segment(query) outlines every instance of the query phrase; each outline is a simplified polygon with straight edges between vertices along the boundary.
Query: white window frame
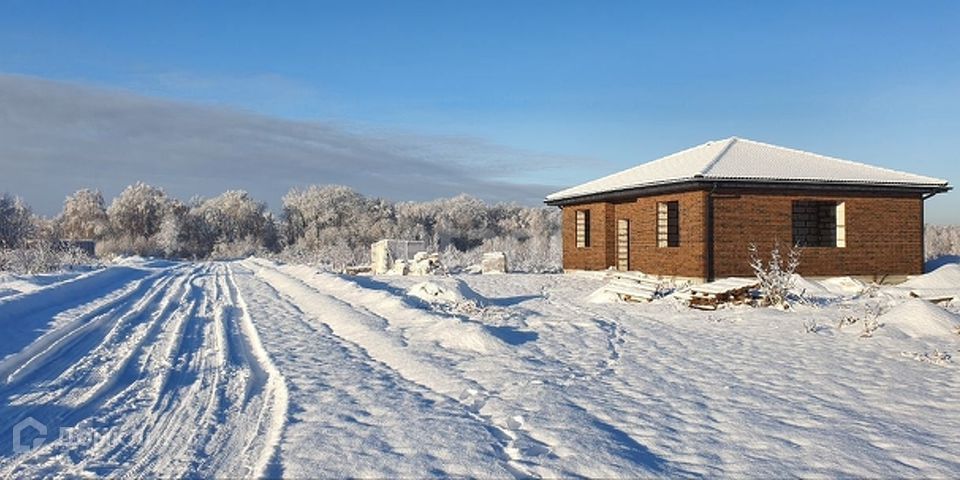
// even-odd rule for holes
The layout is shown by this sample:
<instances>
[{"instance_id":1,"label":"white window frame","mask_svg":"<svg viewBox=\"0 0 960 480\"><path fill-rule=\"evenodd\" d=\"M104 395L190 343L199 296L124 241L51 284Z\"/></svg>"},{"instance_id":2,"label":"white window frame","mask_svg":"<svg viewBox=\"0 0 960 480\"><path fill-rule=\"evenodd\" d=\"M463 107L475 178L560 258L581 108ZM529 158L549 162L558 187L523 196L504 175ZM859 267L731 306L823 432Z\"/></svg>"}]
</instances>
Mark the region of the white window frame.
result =
<instances>
[{"instance_id":1,"label":"white window frame","mask_svg":"<svg viewBox=\"0 0 960 480\"><path fill-rule=\"evenodd\" d=\"M590 210L585 209L583 210L576 210L575 215L575 228L576 248L586 248L590 247Z\"/></svg>"},{"instance_id":2,"label":"white window frame","mask_svg":"<svg viewBox=\"0 0 960 480\"><path fill-rule=\"evenodd\" d=\"M669 201L665 202L657 202L657 244L658 248L674 248L680 246L680 208L679 201ZM676 213L674 220L675 225L671 225L670 210L670 205L675 205ZM671 226L676 230L676 234L672 239L670 234Z\"/></svg>"}]
</instances>

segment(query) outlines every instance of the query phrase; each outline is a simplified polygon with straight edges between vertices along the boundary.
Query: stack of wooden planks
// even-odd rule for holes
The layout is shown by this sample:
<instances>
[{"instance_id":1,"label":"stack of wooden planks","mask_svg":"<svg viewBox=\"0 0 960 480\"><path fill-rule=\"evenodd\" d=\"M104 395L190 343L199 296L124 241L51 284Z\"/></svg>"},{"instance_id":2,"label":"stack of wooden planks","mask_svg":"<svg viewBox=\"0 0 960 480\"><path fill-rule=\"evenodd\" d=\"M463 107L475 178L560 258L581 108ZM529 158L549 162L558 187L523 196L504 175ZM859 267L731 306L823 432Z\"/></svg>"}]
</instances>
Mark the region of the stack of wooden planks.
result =
<instances>
[{"instance_id":1,"label":"stack of wooden planks","mask_svg":"<svg viewBox=\"0 0 960 480\"><path fill-rule=\"evenodd\" d=\"M617 295L621 300L628 301L650 301L660 296L663 291L663 285L660 279L639 272L611 271L607 272L606 279L610 282L600 289Z\"/></svg>"},{"instance_id":2,"label":"stack of wooden planks","mask_svg":"<svg viewBox=\"0 0 960 480\"><path fill-rule=\"evenodd\" d=\"M720 304L739 304L747 302L751 297L751 291L758 287L758 281L754 278L747 278L731 277L691 287L687 293L690 307L705 310L716 310Z\"/></svg>"}]
</instances>

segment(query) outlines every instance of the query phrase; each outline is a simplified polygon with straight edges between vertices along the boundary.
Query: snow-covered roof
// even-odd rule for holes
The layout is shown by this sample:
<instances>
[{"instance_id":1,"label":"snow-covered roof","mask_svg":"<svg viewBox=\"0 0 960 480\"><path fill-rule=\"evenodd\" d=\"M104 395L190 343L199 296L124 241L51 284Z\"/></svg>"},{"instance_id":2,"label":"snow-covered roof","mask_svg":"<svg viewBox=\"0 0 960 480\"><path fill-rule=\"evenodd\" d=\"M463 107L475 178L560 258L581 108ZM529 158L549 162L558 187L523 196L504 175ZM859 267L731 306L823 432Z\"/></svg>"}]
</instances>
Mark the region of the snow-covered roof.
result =
<instances>
[{"instance_id":1,"label":"snow-covered roof","mask_svg":"<svg viewBox=\"0 0 960 480\"><path fill-rule=\"evenodd\" d=\"M937 190L948 189L948 182L940 179L883 168L735 137L723 140L711 141L614 174L551 194L546 197L547 202L551 202L604 193L692 181L732 181L781 182L815 184L848 184L913 187L925 187Z\"/></svg>"}]
</instances>

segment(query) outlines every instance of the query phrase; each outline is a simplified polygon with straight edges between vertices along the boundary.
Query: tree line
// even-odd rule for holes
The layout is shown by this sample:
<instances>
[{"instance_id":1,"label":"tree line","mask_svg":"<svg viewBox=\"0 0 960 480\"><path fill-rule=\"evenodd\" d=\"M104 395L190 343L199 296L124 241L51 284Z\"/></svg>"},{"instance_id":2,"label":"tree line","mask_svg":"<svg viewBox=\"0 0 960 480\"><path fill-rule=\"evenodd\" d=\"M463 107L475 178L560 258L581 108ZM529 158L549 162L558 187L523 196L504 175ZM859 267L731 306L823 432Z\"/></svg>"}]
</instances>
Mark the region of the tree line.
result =
<instances>
[{"instance_id":1,"label":"tree line","mask_svg":"<svg viewBox=\"0 0 960 480\"><path fill-rule=\"evenodd\" d=\"M557 270L560 262L560 218L558 209L502 203L490 204L466 195L424 202L396 202L365 196L347 187L331 185L292 189L283 198L279 216L245 191L231 190L212 198L193 198L186 203L165 193L163 189L140 182L126 188L108 204L99 190L82 189L67 197L61 212L53 218L37 217L23 200L8 194L0 195L0 250L8 252L35 249L40 246L63 245L65 241L88 240L96 241L96 255L102 259L124 254L194 260L236 258L251 255L277 255L291 260L339 266L369 262L369 244L384 238L423 240L452 267L474 263L485 250L507 250L514 268L532 271Z\"/></svg>"}]
</instances>

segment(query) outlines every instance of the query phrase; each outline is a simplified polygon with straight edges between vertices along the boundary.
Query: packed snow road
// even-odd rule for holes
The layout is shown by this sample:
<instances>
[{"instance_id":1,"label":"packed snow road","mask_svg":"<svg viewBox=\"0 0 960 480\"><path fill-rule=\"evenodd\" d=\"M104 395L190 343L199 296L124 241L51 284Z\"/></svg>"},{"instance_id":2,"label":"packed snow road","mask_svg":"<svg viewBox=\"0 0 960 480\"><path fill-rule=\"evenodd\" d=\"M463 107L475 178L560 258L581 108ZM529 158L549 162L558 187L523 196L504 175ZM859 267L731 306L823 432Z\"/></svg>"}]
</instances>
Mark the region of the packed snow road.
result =
<instances>
[{"instance_id":1,"label":"packed snow road","mask_svg":"<svg viewBox=\"0 0 960 480\"><path fill-rule=\"evenodd\" d=\"M343 278L302 267L250 259L237 262L189 264L138 260L97 271L37 282L37 288L7 289L0 302L0 476L105 475L124 477L419 477L426 476L529 477L583 476L600 477L753 475L942 476L960 471L960 397L957 392L958 368L914 361L894 349L927 347L879 334L870 340L827 328L805 334L794 314L831 322L845 311L828 307L793 313L738 308L707 315L664 302L645 305L592 305L583 300L598 281L559 275L480 276L419 278ZM956 350L958 342L948 337L936 346Z\"/></svg>"}]
</instances>

